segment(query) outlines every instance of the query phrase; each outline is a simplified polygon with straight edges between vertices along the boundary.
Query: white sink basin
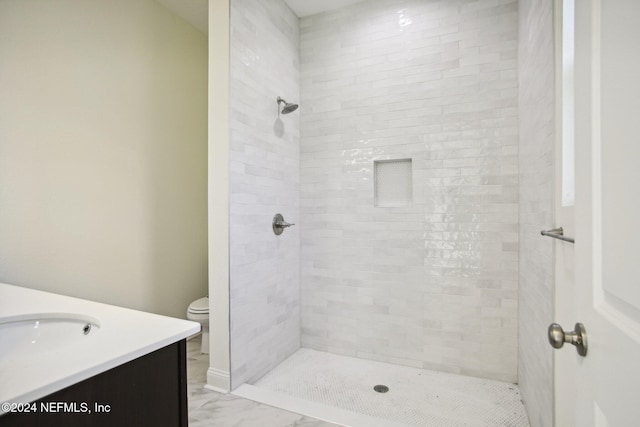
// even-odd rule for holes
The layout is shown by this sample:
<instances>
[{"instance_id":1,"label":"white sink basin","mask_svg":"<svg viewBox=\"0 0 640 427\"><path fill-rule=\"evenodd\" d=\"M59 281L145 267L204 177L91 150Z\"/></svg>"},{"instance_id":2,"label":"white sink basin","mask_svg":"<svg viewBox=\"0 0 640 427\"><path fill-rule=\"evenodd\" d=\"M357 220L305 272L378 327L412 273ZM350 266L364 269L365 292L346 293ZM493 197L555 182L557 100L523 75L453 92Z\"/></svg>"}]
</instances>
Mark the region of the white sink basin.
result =
<instances>
[{"instance_id":1,"label":"white sink basin","mask_svg":"<svg viewBox=\"0 0 640 427\"><path fill-rule=\"evenodd\" d=\"M201 330L198 323L31 289L0 283L0 402L31 402L46 396L186 338ZM85 336L84 329L88 323L92 329ZM0 409L0 417L6 411Z\"/></svg>"},{"instance_id":2,"label":"white sink basin","mask_svg":"<svg viewBox=\"0 0 640 427\"><path fill-rule=\"evenodd\" d=\"M99 330L100 322L93 317L74 313L39 313L0 318L0 361L6 361L45 352L49 352L73 346L87 343Z\"/></svg>"}]
</instances>

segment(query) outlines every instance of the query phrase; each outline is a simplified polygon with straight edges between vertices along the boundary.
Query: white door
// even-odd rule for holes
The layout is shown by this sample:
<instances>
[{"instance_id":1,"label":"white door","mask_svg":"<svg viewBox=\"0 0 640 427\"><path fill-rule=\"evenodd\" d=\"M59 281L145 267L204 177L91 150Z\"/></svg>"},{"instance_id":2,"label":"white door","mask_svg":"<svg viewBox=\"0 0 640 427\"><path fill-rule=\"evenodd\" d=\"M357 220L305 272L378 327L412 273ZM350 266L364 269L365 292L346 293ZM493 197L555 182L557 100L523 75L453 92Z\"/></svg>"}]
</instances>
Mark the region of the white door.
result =
<instances>
[{"instance_id":1,"label":"white door","mask_svg":"<svg viewBox=\"0 0 640 427\"><path fill-rule=\"evenodd\" d=\"M623 427L640 426L640 0L575 0L575 207L573 212L559 207L557 220L567 222L565 234L575 233L576 245L558 241L556 245L556 318L566 331L572 330L577 321L586 327L588 348L586 357L580 357L569 343L556 352L554 364L555 400L555 427ZM575 228L565 214L570 212L574 215Z\"/></svg>"}]
</instances>

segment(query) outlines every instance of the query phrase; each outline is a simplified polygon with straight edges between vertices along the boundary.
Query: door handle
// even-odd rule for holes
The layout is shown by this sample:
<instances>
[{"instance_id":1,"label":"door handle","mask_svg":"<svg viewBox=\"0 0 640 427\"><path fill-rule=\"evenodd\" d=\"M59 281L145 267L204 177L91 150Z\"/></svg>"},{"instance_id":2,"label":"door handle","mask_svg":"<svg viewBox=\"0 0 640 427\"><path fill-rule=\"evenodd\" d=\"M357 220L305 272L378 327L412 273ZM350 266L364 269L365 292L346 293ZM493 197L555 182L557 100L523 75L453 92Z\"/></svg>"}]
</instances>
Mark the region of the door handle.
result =
<instances>
[{"instance_id":1,"label":"door handle","mask_svg":"<svg viewBox=\"0 0 640 427\"><path fill-rule=\"evenodd\" d=\"M554 349L559 349L563 347L564 343L569 343L575 346L578 354L584 357L587 353L587 339L585 327L582 323L576 323L574 330L575 331L565 332L560 325L556 323L552 323L548 329L548 336L549 342Z\"/></svg>"}]
</instances>

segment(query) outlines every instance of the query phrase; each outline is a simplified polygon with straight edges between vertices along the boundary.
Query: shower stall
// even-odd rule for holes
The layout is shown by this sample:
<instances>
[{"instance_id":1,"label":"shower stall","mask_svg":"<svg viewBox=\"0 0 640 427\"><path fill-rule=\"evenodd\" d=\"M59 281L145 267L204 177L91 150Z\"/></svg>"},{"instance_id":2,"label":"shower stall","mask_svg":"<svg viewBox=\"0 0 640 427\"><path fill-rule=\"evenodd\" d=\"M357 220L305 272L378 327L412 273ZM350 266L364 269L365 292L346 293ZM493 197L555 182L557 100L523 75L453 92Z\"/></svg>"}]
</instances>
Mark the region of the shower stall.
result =
<instances>
[{"instance_id":1,"label":"shower stall","mask_svg":"<svg viewBox=\"0 0 640 427\"><path fill-rule=\"evenodd\" d=\"M230 354L231 390L248 397L280 406L284 400L311 408L309 415L319 416L323 405L337 407L336 415L323 418L355 425L406 425L529 425L518 390L519 180L518 0L385 0L345 1L342 7L311 13L294 0L230 0L230 41L229 266ZM287 225L274 234L276 213ZM365 418L348 418L357 412Z\"/></svg>"}]
</instances>

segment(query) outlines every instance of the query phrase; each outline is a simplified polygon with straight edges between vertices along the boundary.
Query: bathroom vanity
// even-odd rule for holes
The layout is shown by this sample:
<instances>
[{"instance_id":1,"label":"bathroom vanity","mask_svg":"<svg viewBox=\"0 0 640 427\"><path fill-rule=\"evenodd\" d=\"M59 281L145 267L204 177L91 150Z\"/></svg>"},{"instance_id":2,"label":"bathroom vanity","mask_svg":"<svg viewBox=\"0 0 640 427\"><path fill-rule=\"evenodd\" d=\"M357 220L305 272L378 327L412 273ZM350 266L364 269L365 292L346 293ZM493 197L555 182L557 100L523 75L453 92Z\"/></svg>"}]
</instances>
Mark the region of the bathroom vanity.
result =
<instances>
[{"instance_id":1,"label":"bathroom vanity","mask_svg":"<svg viewBox=\"0 0 640 427\"><path fill-rule=\"evenodd\" d=\"M9 285L0 283L0 426L103 426L126 425L188 426L186 383L186 338L199 331L200 325L196 323Z\"/></svg>"}]
</instances>

